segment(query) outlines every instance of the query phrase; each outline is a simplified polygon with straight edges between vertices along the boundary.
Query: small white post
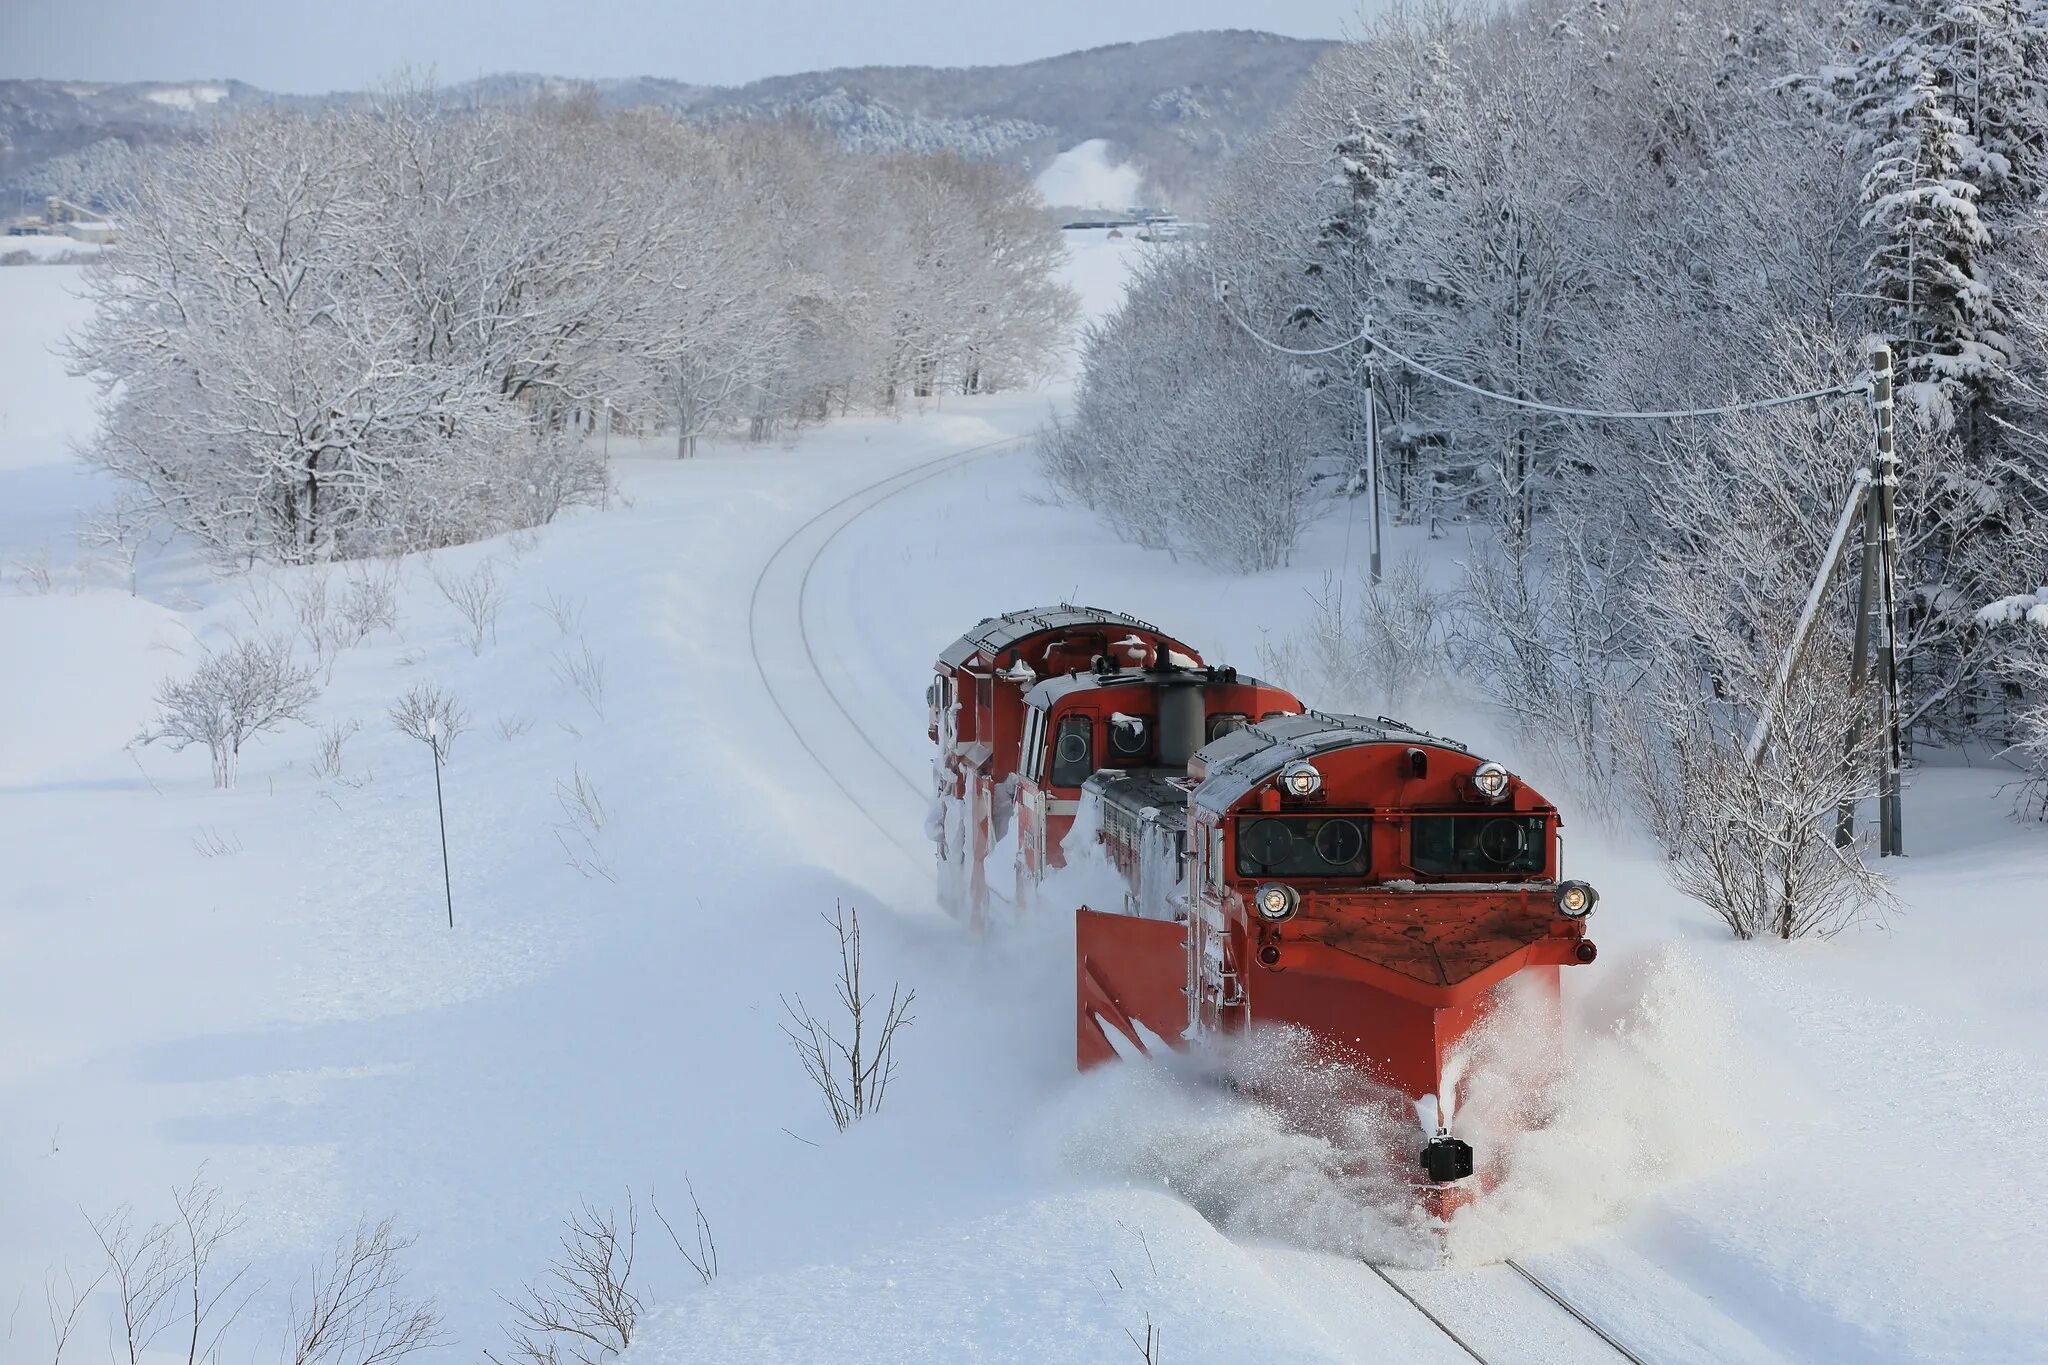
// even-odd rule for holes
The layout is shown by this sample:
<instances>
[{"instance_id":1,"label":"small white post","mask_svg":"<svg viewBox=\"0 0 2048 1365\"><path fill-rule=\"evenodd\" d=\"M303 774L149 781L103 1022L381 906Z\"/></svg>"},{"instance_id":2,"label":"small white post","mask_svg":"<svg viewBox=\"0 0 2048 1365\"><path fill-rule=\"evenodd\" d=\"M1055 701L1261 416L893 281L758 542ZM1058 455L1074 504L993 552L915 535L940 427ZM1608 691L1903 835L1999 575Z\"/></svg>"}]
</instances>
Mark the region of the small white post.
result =
<instances>
[{"instance_id":1,"label":"small white post","mask_svg":"<svg viewBox=\"0 0 2048 1365\"><path fill-rule=\"evenodd\" d=\"M444 898L446 903L448 927L452 929L454 925L452 909L452 879L450 874L445 822L445 807L442 794L441 761L438 739L438 724L436 718L429 716L426 727L430 745L433 755L440 840L444 871Z\"/></svg>"}]
</instances>

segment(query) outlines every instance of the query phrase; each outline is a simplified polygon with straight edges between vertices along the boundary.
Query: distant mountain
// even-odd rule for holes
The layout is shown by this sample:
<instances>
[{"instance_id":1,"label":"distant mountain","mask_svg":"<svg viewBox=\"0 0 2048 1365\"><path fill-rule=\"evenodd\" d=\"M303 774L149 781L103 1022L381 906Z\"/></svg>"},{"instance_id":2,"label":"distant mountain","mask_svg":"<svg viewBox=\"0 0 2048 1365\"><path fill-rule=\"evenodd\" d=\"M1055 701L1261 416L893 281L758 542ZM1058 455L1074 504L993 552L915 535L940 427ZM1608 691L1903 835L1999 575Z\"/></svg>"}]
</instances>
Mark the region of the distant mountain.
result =
<instances>
[{"instance_id":1,"label":"distant mountain","mask_svg":"<svg viewBox=\"0 0 2048 1365\"><path fill-rule=\"evenodd\" d=\"M881 152L948 148L1041 170L1060 150L1097 137L1145 170L1152 195L1175 199L1195 194L1225 155L1265 126L1294 93L1312 64L1335 44L1240 30L1187 33L1145 42L1118 44L1012 66L963 68L864 67L770 78L739 87L708 87L649 77L578 82L540 75L496 75L449 88L452 95L486 105L591 89L603 104L617 107L654 106L706 121L799 115L833 131L852 148ZM232 80L115 84L46 80L0 80L0 184L34 187L42 163L110 138L136 145L184 137L224 111L264 106L319 107L362 99L356 91L320 96L278 95Z\"/></svg>"}]
</instances>

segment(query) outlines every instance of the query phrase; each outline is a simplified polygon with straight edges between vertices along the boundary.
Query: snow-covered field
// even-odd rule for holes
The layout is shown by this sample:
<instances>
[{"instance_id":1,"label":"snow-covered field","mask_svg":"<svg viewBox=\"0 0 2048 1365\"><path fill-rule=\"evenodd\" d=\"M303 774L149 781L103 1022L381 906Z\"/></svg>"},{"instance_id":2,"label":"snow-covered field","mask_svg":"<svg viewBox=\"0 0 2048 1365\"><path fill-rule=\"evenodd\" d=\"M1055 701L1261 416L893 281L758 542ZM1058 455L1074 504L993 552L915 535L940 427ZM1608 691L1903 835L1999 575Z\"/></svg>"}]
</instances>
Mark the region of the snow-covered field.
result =
<instances>
[{"instance_id":1,"label":"snow-covered field","mask_svg":"<svg viewBox=\"0 0 2048 1365\"><path fill-rule=\"evenodd\" d=\"M1336 520L1315 528L1292 569L1233 578L1134 549L1046 495L1025 441L1058 392L948 401L902 420L848 419L767 450L719 445L690 463L632 453L617 460L621 499L538 532L397 563L399 620L324 667L319 724L359 722L337 777L315 776L319 734L296 728L254 742L235 792L211 791L203 754L130 746L157 682L233 631L288 619L309 571L215 578L173 548L143 558L138 593L70 538L79 514L112 494L67 453L90 424L89 395L48 349L83 317L72 266L0 273L0 958L0 1360L46 1360L45 1276L92 1265L91 1218L129 1202L148 1219L200 1168L251 1216L236 1247L274 1288L248 1310L261 1324L318 1249L361 1216L398 1217L417 1286L440 1298L459 1360L498 1344L499 1295L540 1274L578 1201L683 1209L688 1176L716 1232L722 1275L701 1287L643 1217L641 1361L1126 1360L1149 1318L1170 1361L1469 1360L1357 1258L1409 1253L1313 1148L1252 1107L1145 1068L1072 1075L1070 943L1056 916L977 939L935 911L921 834L925 672L936 649L989 612L1063 597L1135 611L1246 665L1300 626L1348 539ZM1901 911L1888 926L1798 947L1734 945L1635 848L1573 828L1572 870L1602 887L1598 964L1570 974L1579 1064L1561 1115L1495 1206L1454 1232L1456 1266L1403 1279L1491 1361L1616 1359L1496 1263L1507 1252L1542 1273L1648 1361L2020 1361L2048 1356L2048 1187L2037 1161L2048 1128L2047 837L2010 821L1995 771L1934 768L1910 788ZM834 901L863 908L875 975L918 991L886 1109L838 1136L778 1030L784 994L829 995ZM452 688L473 715L445 773L455 928L446 927L429 758L384 713L420 680ZM495 632L473 653L440 587L489 563L505 595ZM1074 233L1075 278L1096 313L1113 304L1124 244ZM1519 757L1476 716L1449 706L1415 719ZM602 799L602 827L576 824L558 794L580 776ZM594 699L557 675L587 648L605 677ZM66 1358L97 1359L97 1325Z\"/></svg>"}]
</instances>

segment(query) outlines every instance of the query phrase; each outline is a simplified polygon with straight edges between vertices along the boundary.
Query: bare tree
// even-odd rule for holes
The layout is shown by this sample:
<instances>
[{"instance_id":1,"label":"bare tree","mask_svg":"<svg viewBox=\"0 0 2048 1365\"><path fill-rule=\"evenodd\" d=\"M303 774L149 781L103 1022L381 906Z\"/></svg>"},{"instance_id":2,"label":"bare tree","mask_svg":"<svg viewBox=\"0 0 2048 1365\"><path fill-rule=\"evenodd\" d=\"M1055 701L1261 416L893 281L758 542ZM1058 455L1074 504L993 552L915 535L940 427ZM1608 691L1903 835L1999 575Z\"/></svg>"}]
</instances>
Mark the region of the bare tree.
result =
<instances>
[{"instance_id":1,"label":"bare tree","mask_svg":"<svg viewBox=\"0 0 2048 1365\"><path fill-rule=\"evenodd\" d=\"M573 767L570 780L556 780L555 795L564 819L554 827L568 866L587 878L596 877L615 882L616 878L598 848L596 840L609 818L597 788L578 767Z\"/></svg>"},{"instance_id":2,"label":"bare tree","mask_svg":"<svg viewBox=\"0 0 2048 1365\"><path fill-rule=\"evenodd\" d=\"M61 1365L64 1354L86 1303L110 1272L108 1267L103 1266L98 1274L81 1288L66 1267L63 1288L59 1290L55 1272L48 1275L45 1281L45 1306L53 1347L51 1365Z\"/></svg>"},{"instance_id":3,"label":"bare tree","mask_svg":"<svg viewBox=\"0 0 2048 1365\"><path fill-rule=\"evenodd\" d=\"M1430 589L1418 560L1399 563L1379 584L1361 575L1350 586L1329 579L1313 598L1314 612L1300 637L1262 647L1262 671L1289 684L1300 696L1317 698L1317 705L1380 714L1436 693L1451 668L1446 634L1450 618L1449 595Z\"/></svg>"},{"instance_id":4,"label":"bare tree","mask_svg":"<svg viewBox=\"0 0 2048 1365\"><path fill-rule=\"evenodd\" d=\"M604 703L606 684L605 658L592 650L587 640L579 637L576 650L563 650L555 656L552 667L555 677L582 697L601 721L604 716Z\"/></svg>"},{"instance_id":5,"label":"bare tree","mask_svg":"<svg viewBox=\"0 0 2048 1365\"><path fill-rule=\"evenodd\" d=\"M394 726L407 736L434 748L439 759L446 763L456 738L469 728L470 717L466 708L454 695L431 683L419 683L410 688L390 710L389 714Z\"/></svg>"},{"instance_id":6,"label":"bare tree","mask_svg":"<svg viewBox=\"0 0 2048 1365\"><path fill-rule=\"evenodd\" d=\"M2023 813L2048 820L2048 585L2033 592L2009 596L1986 606L1977 613L1977 621L2000 638L1999 671L2015 701L2005 754L2020 764L2025 776L2020 786L2019 807Z\"/></svg>"},{"instance_id":7,"label":"bare tree","mask_svg":"<svg viewBox=\"0 0 2048 1365\"><path fill-rule=\"evenodd\" d=\"M339 643L346 646L358 644L379 630L394 631L397 626L396 571L366 568L350 572L345 589L337 605L336 623L339 633Z\"/></svg>"},{"instance_id":8,"label":"bare tree","mask_svg":"<svg viewBox=\"0 0 2048 1365\"><path fill-rule=\"evenodd\" d=\"M541 1280L525 1284L521 1301L505 1300L515 1317L505 1330L512 1344L503 1358L487 1350L484 1357L497 1365L524 1361L529 1365L600 1365L626 1350L632 1341L644 1306L630 1286L635 1260L637 1236L637 1207L629 1190L623 1221L613 1208L601 1212L587 1202L566 1221L558 1255Z\"/></svg>"},{"instance_id":9,"label":"bare tree","mask_svg":"<svg viewBox=\"0 0 2048 1365\"><path fill-rule=\"evenodd\" d=\"M431 1301L411 1298L403 1292L399 1257L413 1242L396 1234L390 1219L375 1223L359 1222L352 1234L338 1241L326 1260L313 1270L303 1303L295 1296L289 1314L290 1327L284 1357L292 1365L382 1365L449 1344L441 1331L439 1315Z\"/></svg>"},{"instance_id":10,"label":"bare tree","mask_svg":"<svg viewBox=\"0 0 2048 1365\"><path fill-rule=\"evenodd\" d=\"M345 721L333 721L321 732L319 753L314 762L314 775L327 779L339 779L344 773L344 748L346 741L361 730L361 721L351 718Z\"/></svg>"},{"instance_id":11,"label":"bare tree","mask_svg":"<svg viewBox=\"0 0 2048 1365\"><path fill-rule=\"evenodd\" d=\"M77 531L81 544L105 550L107 559L119 567L131 597L137 595L139 560L145 550L156 541L162 525L159 514L137 490L126 490L113 504L88 516Z\"/></svg>"},{"instance_id":12,"label":"bare tree","mask_svg":"<svg viewBox=\"0 0 2048 1365\"><path fill-rule=\"evenodd\" d=\"M718 1252L710 1224L691 1182L685 1177L691 1205L694 1251L687 1247L650 1193L650 1203L678 1252L703 1284L708 1285L716 1279L719 1272Z\"/></svg>"},{"instance_id":13,"label":"bare tree","mask_svg":"<svg viewBox=\"0 0 2048 1365\"><path fill-rule=\"evenodd\" d=\"M564 635L580 633L584 607L582 599L557 593L551 589L544 594L544 610L559 632Z\"/></svg>"},{"instance_id":14,"label":"bare tree","mask_svg":"<svg viewBox=\"0 0 2048 1365\"><path fill-rule=\"evenodd\" d=\"M456 608L466 626L465 640L473 655L480 654L486 639L495 645L497 622L505 595L497 581L492 561L486 560L468 575L445 576L436 571L433 576L436 585L446 600Z\"/></svg>"},{"instance_id":15,"label":"bare tree","mask_svg":"<svg viewBox=\"0 0 2048 1365\"><path fill-rule=\"evenodd\" d=\"M249 1294L233 1297L247 1275L246 1266L215 1274L213 1263L223 1244L244 1226L241 1212L224 1204L218 1190L196 1179L173 1195L176 1218L138 1228L126 1207L91 1225L106 1261L105 1276L115 1296L116 1358L137 1365L147 1360L181 1359L188 1365L216 1360L223 1337L249 1301ZM175 1344L160 1348L155 1343L171 1334Z\"/></svg>"},{"instance_id":16,"label":"bare tree","mask_svg":"<svg viewBox=\"0 0 2048 1365\"><path fill-rule=\"evenodd\" d=\"M242 746L257 734L273 731L288 721L304 722L306 710L318 696L311 669L296 664L289 643L278 635L237 641L226 651L210 653L190 678L166 680L157 693L160 719L138 737L145 743L164 742L177 751L197 742L209 749L215 788L233 787Z\"/></svg>"},{"instance_id":17,"label":"bare tree","mask_svg":"<svg viewBox=\"0 0 2048 1365\"><path fill-rule=\"evenodd\" d=\"M915 995L894 982L886 1006L876 1011L877 996L864 987L862 933L856 909L839 904L825 922L835 930L839 949L839 970L835 988L839 1005L838 1018L821 1020L805 1004L800 995L782 998L787 1020L782 1030L825 1100L836 1127L842 1131L878 1109L896 1069L893 1048L898 1030L913 1020L909 1010Z\"/></svg>"}]
</instances>

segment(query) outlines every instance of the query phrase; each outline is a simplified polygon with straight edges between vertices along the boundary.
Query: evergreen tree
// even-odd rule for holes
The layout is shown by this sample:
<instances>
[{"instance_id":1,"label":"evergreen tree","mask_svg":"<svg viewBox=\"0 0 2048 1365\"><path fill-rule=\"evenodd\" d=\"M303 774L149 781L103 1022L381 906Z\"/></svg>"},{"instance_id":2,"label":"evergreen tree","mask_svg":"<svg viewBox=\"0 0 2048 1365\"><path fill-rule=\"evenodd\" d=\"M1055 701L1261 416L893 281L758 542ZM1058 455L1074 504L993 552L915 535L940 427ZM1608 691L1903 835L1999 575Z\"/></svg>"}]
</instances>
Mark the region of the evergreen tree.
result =
<instances>
[{"instance_id":1,"label":"evergreen tree","mask_svg":"<svg viewBox=\"0 0 2048 1365\"><path fill-rule=\"evenodd\" d=\"M1869 266L1875 293L1885 310L1886 329L1903 347L1906 375L1905 394L1931 429L1954 430L1959 408L1990 382L2005 357L1996 327L1996 312L1980 259L1992 242L1978 209L1982 193L1966 172L1985 163L1967 124L1950 110L1929 74L1924 71L1894 106L1895 134L1880 145L1863 185L1864 223L1879 235Z\"/></svg>"}]
</instances>

